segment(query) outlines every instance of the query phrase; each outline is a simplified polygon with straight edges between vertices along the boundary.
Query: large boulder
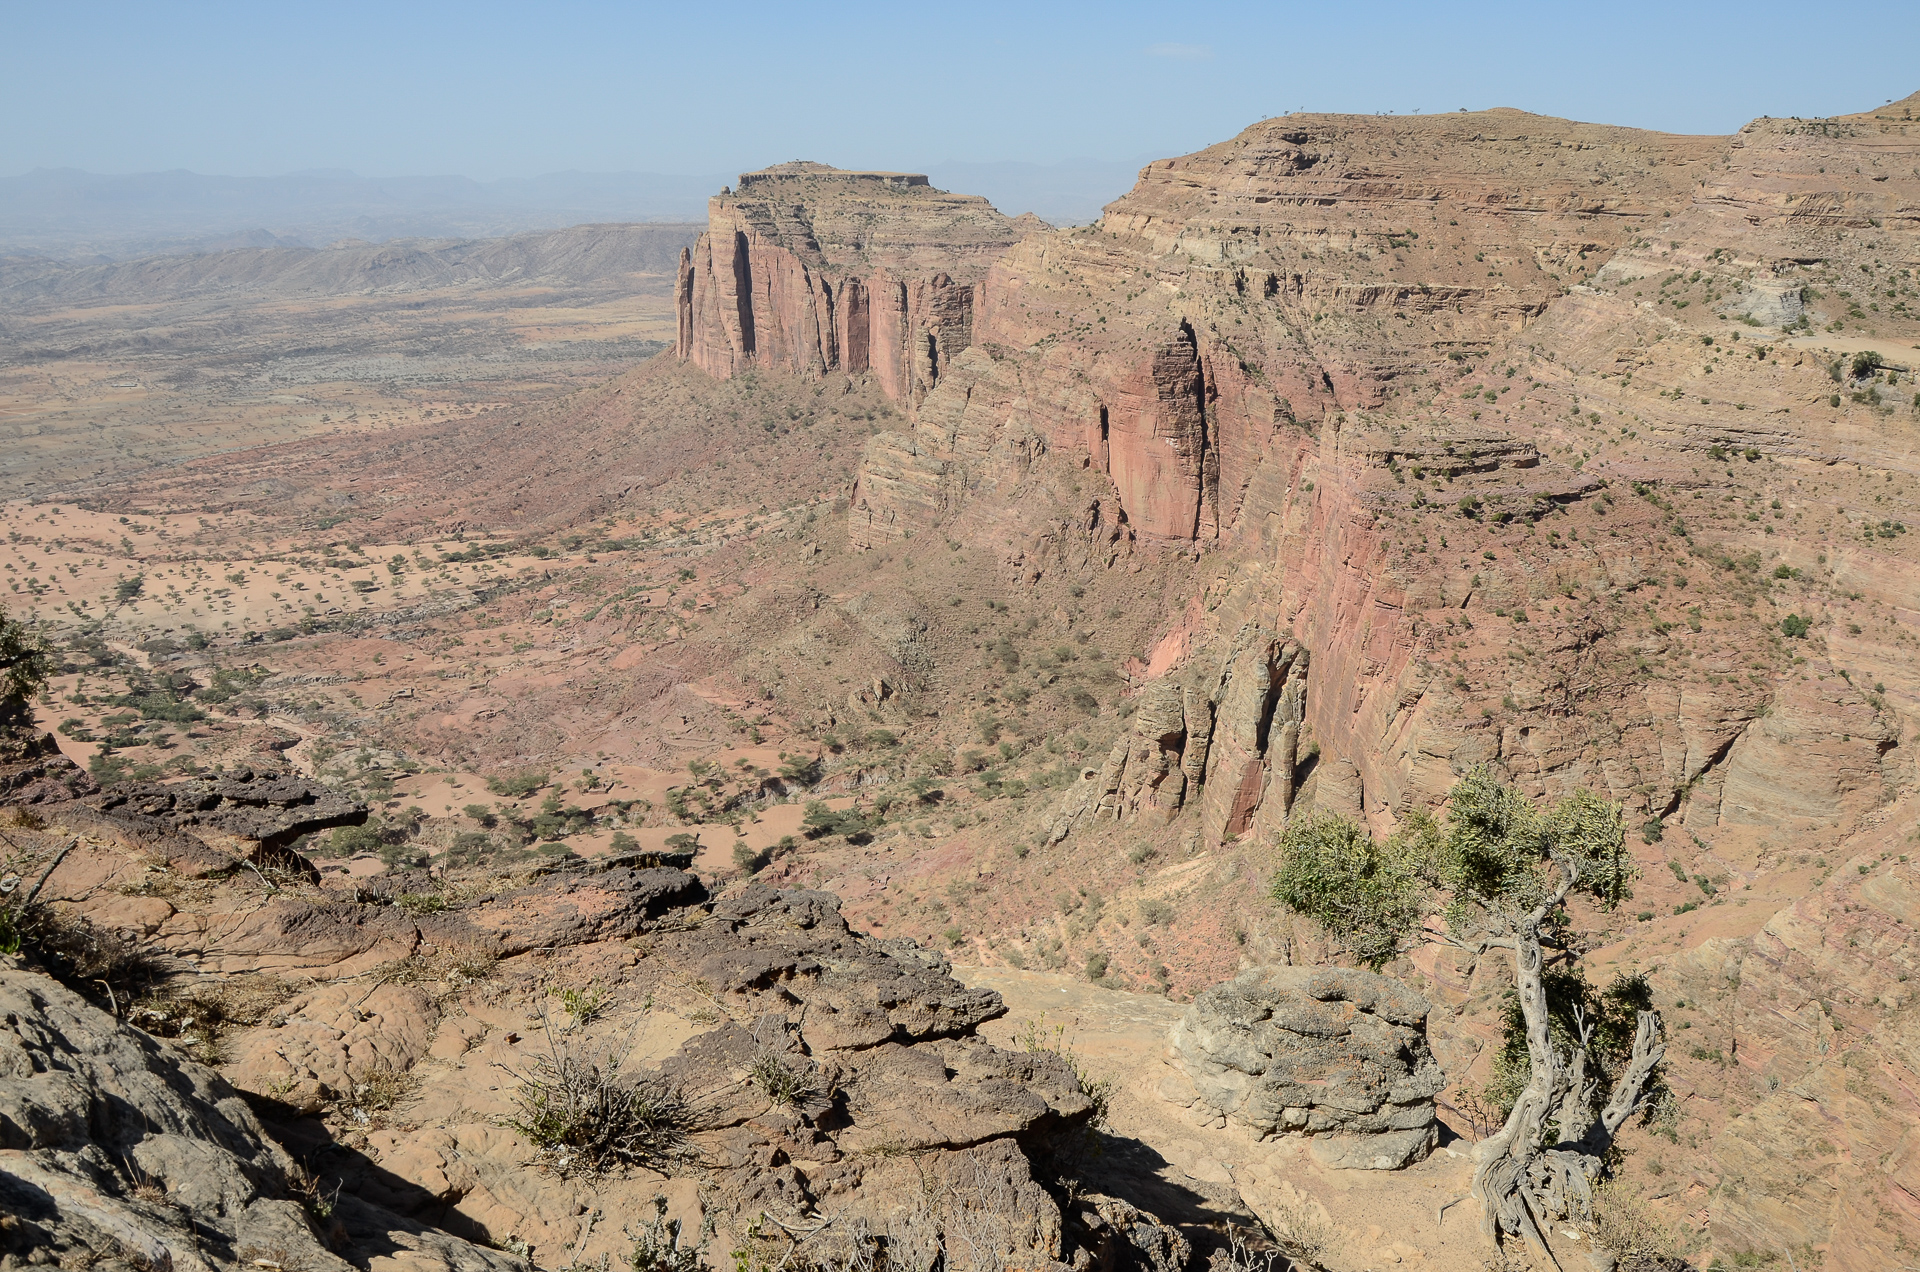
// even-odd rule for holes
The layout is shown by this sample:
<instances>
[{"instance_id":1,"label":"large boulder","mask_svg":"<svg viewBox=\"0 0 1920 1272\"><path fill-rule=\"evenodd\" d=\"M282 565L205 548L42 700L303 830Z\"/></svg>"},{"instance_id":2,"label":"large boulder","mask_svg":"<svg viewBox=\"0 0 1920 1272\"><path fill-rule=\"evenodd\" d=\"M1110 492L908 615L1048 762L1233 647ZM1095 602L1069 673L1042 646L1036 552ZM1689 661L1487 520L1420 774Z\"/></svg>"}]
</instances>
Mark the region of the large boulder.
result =
<instances>
[{"instance_id":1,"label":"large boulder","mask_svg":"<svg viewBox=\"0 0 1920 1272\"><path fill-rule=\"evenodd\" d=\"M1436 1097L1446 1083L1425 1036L1428 1001L1398 981L1363 970L1329 967L1261 967L1201 993L1172 1031L1172 1042L1200 1100L1226 1120L1239 1123L1262 1138L1292 1133L1315 1137L1314 1155L1327 1166L1395 1170L1425 1158L1437 1143Z\"/></svg>"}]
</instances>

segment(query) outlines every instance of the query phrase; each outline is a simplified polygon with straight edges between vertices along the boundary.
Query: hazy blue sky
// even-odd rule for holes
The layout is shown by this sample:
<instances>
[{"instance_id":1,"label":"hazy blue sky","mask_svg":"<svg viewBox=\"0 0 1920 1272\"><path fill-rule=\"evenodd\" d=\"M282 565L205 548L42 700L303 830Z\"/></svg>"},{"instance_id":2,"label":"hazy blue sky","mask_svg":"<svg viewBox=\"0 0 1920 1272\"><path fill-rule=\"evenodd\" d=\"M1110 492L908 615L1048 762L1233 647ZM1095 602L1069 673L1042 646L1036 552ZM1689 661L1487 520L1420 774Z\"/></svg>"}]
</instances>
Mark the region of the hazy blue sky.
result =
<instances>
[{"instance_id":1,"label":"hazy blue sky","mask_svg":"<svg viewBox=\"0 0 1920 1272\"><path fill-rule=\"evenodd\" d=\"M1726 133L1757 114L1810 115L1863 109L1920 89L1920 3L1790 4L1294 4L1175 3L719 4L97 3L0 0L0 174L57 165L114 173L174 168L249 176L332 166L374 175L459 173L484 179L568 169L709 173L802 157L848 166L917 166L939 161L1117 159L1183 153L1229 136L1260 116L1296 110L1429 112L1496 105L1673 131Z\"/></svg>"}]
</instances>

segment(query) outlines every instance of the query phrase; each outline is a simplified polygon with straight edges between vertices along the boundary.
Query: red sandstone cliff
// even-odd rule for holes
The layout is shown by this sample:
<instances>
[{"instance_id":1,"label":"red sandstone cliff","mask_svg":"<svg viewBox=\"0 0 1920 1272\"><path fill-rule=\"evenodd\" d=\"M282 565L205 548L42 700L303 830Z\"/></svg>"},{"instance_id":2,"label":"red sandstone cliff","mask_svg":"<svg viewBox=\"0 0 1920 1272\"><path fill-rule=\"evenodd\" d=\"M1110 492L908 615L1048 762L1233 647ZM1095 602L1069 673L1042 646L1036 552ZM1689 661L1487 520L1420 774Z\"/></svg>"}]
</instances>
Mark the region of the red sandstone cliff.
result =
<instances>
[{"instance_id":1,"label":"red sandstone cliff","mask_svg":"<svg viewBox=\"0 0 1920 1272\"><path fill-rule=\"evenodd\" d=\"M1167 595L1161 639L1126 662L1134 687L1124 732L1033 828L1086 860L1119 841L1251 859L1299 809L1338 810L1386 830L1482 763L1537 797L1590 786L1627 806L1649 901L1685 862L1699 888L1621 925L1610 960L1659 970L1661 993L1716 1007L1714 1040L1673 1061L1698 1127L1697 1214L1730 1249L1823 1246L1831 1267L1872 1268L1915 1231L1910 973L1915 939L1908 846L1915 816L1916 660L1914 493L1920 239L1919 99L1857 117L1757 121L1732 138L1672 137L1497 111L1420 119L1297 117L1268 121L1200 154L1153 164L1096 226L1026 237L997 257L971 292L969 344L908 395L910 427L871 439L852 495L850 540L879 559L920 554L908 535L993 547L1012 587L1032 590L1170 559L1192 564L1193 592ZM1747 888L1841 863L1844 877L1778 913ZM1828 1120L1789 1169L1765 1158L1810 1103ZM1688 934L1687 956L1659 965L1655 944Z\"/></svg>"},{"instance_id":2,"label":"red sandstone cliff","mask_svg":"<svg viewBox=\"0 0 1920 1272\"><path fill-rule=\"evenodd\" d=\"M809 163L791 163L741 176L739 188L711 199L709 229L682 258L676 294L679 317L678 355L722 379L750 366L819 374L831 369L873 376L890 398L917 401L937 383L954 357L973 342L973 316L986 266L1029 228L1003 217L982 198L937 191L918 174L849 172Z\"/></svg>"}]
</instances>

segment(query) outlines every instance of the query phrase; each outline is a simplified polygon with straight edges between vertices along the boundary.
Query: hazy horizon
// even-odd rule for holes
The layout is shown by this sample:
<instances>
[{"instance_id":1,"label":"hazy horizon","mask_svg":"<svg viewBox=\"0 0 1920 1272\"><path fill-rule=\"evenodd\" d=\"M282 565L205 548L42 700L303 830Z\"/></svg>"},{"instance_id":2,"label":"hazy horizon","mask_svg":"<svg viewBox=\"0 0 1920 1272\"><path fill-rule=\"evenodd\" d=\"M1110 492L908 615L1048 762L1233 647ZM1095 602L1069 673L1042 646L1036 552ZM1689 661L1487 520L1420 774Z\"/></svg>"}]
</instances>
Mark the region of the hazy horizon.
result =
<instances>
[{"instance_id":1,"label":"hazy horizon","mask_svg":"<svg viewBox=\"0 0 1920 1272\"><path fill-rule=\"evenodd\" d=\"M1495 106L1661 131L1728 134L1761 114L1817 116L1857 111L1908 95L1920 81L1920 27L1909 5L1867 3L1850 10L1855 28L1874 31L1874 57L1864 61L1840 44L1800 52L1789 77L1752 74L1777 59L1781 33L1805 24L1805 10L1778 4L1616 7L1598 28L1580 12L1510 4L1370 7L1364 23L1322 6L1234 1L1168 9L1141 4L971 7L964 15L854 3L816 12L758 3L735 4L723 26L685 7L577 2L528 11L495 3L254 7L223 4L99 14L18 3L8 9L17 48L34 50L0 80L0 106L16 124L1 134L0 252L79 256L201 249L240 234L317 246L339 238L484 237L605 220L703 219L706 199L740 172L803 157L843 167L923 171L936 184L1062 224L1091 221L1151 159L1186 154L1231 137L1259 119L1300 111L1430 114Z\"/></svg>"},{"instance_id":2,"label":"hazy horizon","mask_svg":"<svg viewBox=\"0 0 1920 1272\"><path fill-rule=\"evenodd\" d=\"M566 171L481 181L458 175L367 177L342 169L309 170L264 176L206 174L184 169L106 175L75 168L42 168L0 179L0 254L73 258L107 258L240 247L321 247L340 240L381 242L395 239L488 238L596 222L667 221L704 222L708 198L759 163L701 174ZM1055 224L1083 223L1097 218L1103 205L1125 192L1150 156L1114 162L1070 161L1052 165L940 163L912 166L942 188L986 197L1010 216L1030 211Z\"/></svg>"}]
</instances>

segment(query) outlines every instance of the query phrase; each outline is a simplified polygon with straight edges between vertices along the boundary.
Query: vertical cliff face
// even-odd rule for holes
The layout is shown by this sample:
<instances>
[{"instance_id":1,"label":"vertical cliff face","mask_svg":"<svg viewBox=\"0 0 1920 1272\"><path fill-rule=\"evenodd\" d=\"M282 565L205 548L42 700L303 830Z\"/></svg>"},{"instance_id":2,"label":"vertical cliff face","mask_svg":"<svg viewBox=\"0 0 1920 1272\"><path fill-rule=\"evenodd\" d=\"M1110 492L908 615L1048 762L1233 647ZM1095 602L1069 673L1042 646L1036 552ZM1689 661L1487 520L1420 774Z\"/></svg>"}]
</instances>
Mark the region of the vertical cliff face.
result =
<instances>
[{"instance_id":1,"label":"vertical cliff face","mask_svg":"<svg viewBox=\"0 0 1920 1272\"><path fill-rule=\"evenodd\" d=\"M1916 784L1912 739L1920 725L1920 446L1920 97L1857 117L1756 121L1732 138L1680 138L1495 111L1424 119L1297 117L1268 121L1199 154L1153 164L1098 225L1023 237L965 280L965 347L915 344L907 274L884 312L878 271L858 273L869 350L904 351L871 374L908 402L905 428L871 438L852 493L848 538L881 570L949 549L991 553L1006 592L1108 640L1121 611L1072 613L1071 602L1127 571L1167 579L1155 633L1122 657L1114 741L1054 798L1001 814L1011 837L1041 832L1047 866L1217 853L1212 881L1240 880L1292 818L1330 810L1388 833L1480 765L1537 799L1588 787L1623 805L1642 874L1634 912L1608 915L1609 963L1652 972L1663 1002L1699 1015L1689 1049L1668 1053L1688 1138L1657 1149L1703 1182L1689 1193L1727 1249L1824 1247L1829 1267L1876 1268L1917 1237L1912 1001ZM744 266L689 263L688 299L704 277L758 277L750 249L785 234L820 295L850 293L791 230L738 230ZM1010 705L1049 686L1050 664L990 673ZM1822 1137L1778 1158L1796 1120L1818 1116ZM857 368L855 352L820 335L818 364ZM732 302L739 350L764 321ZM1179 889L1173 867L1144 886Z\"/></svg>"},{"instance_id":2,"label":"vertical cliff face","mask_svg":"<svg viewBox=\"0 0 1920 1272\"><path fill-rule=\"evenodd\" d=\"M1123 539L1151 550L1219 549L1226 583L1171 665L1147 659L1143 681L1177 671L1181 687L1141 699L1132 730L1052 828L1198 809L1204 842L1277 830L1304 781L1315 801L1389 826L1404 808L1437 798L1467 766L1489 762L1542 794L1588 784L1610 791L1642 818L1679 817L1699 834L1729 826L1838 830L1881 801L1899 769L1898 724L1844 677L1767 686L1738 671L1778 630L1742 616L1763 570L1790 580L1801 556L1895 605L1883 542L1795 544L1796 518L1850 518L1844 495L1787 503L1810 478L1790 466L1850 454L1878 473L1904 472L1902 432L1847 423L1853 409L1906 412L1904 360L1883 358L1870 393L1839 353L1794 350L1816 318L1898 350L1911 341L1913 146L1910 121L1760 121L1733 138L1674 137L1498 111L1423 119L1299 117L1265 122L1206 152L1153 164L1098 225L1026 238L995 260L975 295L974 341L912 413L912 432L874 438L853 495L852 541L871 547L918 528L982 521L981 505L1014 507L1029 473L1059 461L1091 475L1087 552ZM1648 683L1655 648L1617 609L1622 595L1671 581L1693 605L1681 619L1700 639L1686 683ZM1712 547L1688 528L1726 515L1704 506L1687 519L1655 487L1670 481L1697 500L1714 483L1784 507L1747 516ZM1855 298L1820 310L1814 273ZM1740 454L1739 471L1702 471ZM1663 651L1673 619L1654 620Z\"/></svg>"},{"instance_id":3,"label":"vertical cliff face","mask_svg":"<svg viewBox=\"0 0 1920 1272\"><path fill-rule=\"evenodd\" d=\"M918 174L849 172L809 163L793 163L742 175L737 189L710 200L708 232L682 257L676 293L679 322L677 354L722 379L749 367L817 374L830 370L872 375L891 398L918 402L940 379L954 358L971 344L978 290L989 263L1031 226L1008 220L981 198L936 191Z\"/></svg>"},{"instance_id":4,"label":"vertical cliff face","mask_svg":"<svg viewBox=\"0 0 1920 1272\"><path fill-rule=\"evenodd\" d=\"M1386 831L1479 764L1541 798L1588 786L1625 805L1649 896L1608 957L1646 968L1652 931L1712 911L1655 981L1662 994L1709 1006L1731 1045L1676 1058L1674 1084L1702 1120L1700 1178L1747 1179L1700 1204L1728 1248L1822 1246L1832 1267L1874 1267L1914 1232L1910 999L1912 887L1913 735L1920 722L1914 519L1920 330L1920 98L1858 117L1757 121L1732 138L1669 138L1498 112L1430 120L1276 119L1201 154L1153 165L1097 226L1024 239L991 267L974 312L977 344L918 406L911 434L875 438L855 493L853 542L876 545L920 527L981 526L1061 467L1088 481L1085 568L1121 568L1108 543L1200 562L1204 594L1168 598L1164 640L1133 661L1132 719L1110 752L1049 813L1045 837L1080 853L1116 828L1126 840L1265 843L1302 810L1338 811ZM1761 890L1787 872L1845 863L1838 877L1777 913L1710 890L1662 897L1660 874ZM1779 1160L1810 1100L1823 1110L1822 1137ZM1057 565L1010 551L1024 582ZM1850 1174L1846 1154L1880 1164L1872 1179Z\"/></svg>"}]
</instances>

